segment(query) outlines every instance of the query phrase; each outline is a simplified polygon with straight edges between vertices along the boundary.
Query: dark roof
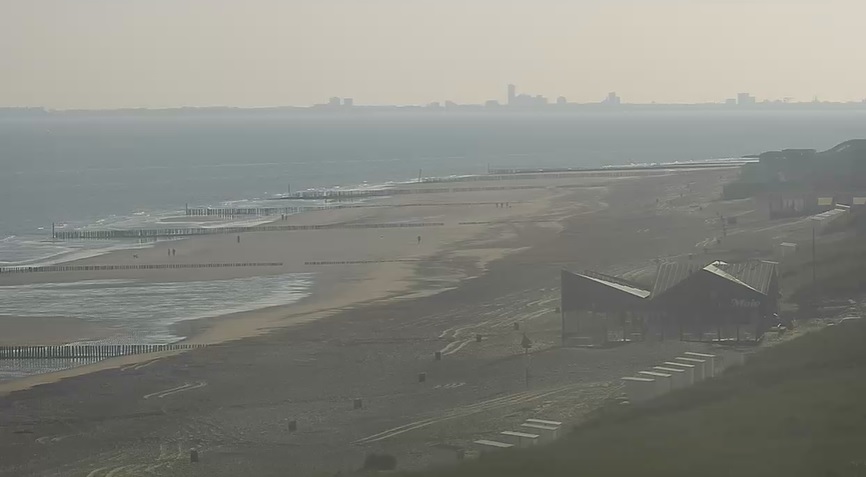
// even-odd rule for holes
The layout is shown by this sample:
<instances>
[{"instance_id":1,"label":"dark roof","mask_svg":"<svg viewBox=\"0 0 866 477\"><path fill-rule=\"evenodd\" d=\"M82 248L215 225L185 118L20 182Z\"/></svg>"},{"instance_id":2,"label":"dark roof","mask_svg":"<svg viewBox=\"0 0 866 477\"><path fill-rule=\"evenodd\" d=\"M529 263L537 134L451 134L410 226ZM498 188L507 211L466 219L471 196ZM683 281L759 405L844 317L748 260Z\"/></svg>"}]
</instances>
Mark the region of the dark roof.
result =
<instances>
[{"instance_id":1,"label":"dark roof","mask_svg":"<svg viewBox=\"0 0 866 477\"><path fill-rule=\"evenodd\" d=\"M691 275L695 271L696 267L692 264L681 262L667 262L660 264L652 292L653 297L659 296L671 288L679 284Z\"/></svg>"}]
</instances>

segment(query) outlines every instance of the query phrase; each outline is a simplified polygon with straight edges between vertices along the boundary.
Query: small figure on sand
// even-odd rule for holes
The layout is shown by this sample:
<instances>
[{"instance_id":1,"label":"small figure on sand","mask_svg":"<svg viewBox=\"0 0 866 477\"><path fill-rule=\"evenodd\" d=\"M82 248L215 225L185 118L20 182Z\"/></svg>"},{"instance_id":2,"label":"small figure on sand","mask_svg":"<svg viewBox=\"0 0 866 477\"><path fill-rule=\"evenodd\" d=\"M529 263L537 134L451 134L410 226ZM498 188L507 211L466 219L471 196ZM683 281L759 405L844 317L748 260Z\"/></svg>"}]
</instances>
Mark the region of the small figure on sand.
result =
<instances>
[{"instance_id":1,"label":"small figure on sand","mask_svg":"<svg viewBox=\"0 0 866 477\"><path fill-rule=\"evenodd\" d=\"M417 243L420 244L421 242L421 238L420 234L417 238Z\"/></svg>"},{"instance_id":2,"label":"small figure on sand","mask_svg":"<svg viewBox=\"0 0 866 477\"><path fill-rule=\"evenodd\" d=\"M176 251L175 249L171 249L171 253L173 257L174 256L176 255Z\"/></svg>"},{"instance_id":3,"label":"small figure on sand","mask_svg":"<svg viewBox=\"0 0 866 477\"><path fill-rule=\"evenodd\" d=\"M239 244L241 242L241 238L239 234L237 237L237 243Z\"/></svg>"},{"instance_id":4,"label":"small figure on sand","mask_svg":"<svg viewBox=\"0 0 866 477\"><path fill-rule=\"evenodd\" d=\"M171 256L172 255L171 251L172 253L171 249L169 249L167 250L168 256Z\"/></svg>"}]
</instances>

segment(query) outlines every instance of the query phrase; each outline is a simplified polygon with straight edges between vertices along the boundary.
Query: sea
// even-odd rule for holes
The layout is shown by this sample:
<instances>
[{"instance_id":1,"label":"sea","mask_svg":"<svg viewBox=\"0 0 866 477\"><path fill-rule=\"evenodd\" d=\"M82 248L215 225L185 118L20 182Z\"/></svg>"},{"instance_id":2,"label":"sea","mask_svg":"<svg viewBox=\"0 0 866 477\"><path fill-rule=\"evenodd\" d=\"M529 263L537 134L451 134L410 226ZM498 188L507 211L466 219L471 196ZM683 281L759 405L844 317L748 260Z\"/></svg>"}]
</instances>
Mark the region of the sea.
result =
<instances>
[{"instance_id":1,"label":"sea","mask_svg":"<svg viewBox=\"0 0 866 477\"><path fill-rule=\"evenodd\" d=\"M259 205L290 205L292 201L273 201L289 191L338 188L378 187L430 177L484 174L489 168L572 167L657 163L739 157L784 148L826 149L848 139L866 137L866 111L633 110L577 113L310 113L241 111L216 113L182 112L71 113L0 117L0 267L56 263L121 248L150 245L118 242L55 243L50 240L51 229L151 227L182 215L186 206L253 207ZM216 283L193 282L158 284L101 281L0 288L0 315L34 316L73 316L102 323L135 323L120 340L169 342L181 339L166 330L176 320L210 316L238 308L233 290L248 290L256 296L246 300L246 307L291 303L306 296L316 277L307 274ZM202 300L183 300L197 294Z\"/></svg>"}]
</instances>

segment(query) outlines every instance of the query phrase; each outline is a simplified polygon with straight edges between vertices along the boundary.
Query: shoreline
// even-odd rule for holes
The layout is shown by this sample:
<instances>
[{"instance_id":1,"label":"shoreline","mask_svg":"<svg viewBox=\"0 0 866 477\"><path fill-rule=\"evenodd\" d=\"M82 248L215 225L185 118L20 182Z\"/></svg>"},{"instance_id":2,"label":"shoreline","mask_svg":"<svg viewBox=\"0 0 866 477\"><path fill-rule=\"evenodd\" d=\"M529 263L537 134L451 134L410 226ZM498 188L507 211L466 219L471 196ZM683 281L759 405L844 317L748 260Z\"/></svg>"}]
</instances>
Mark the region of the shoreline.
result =
<instances>
[{"instance_id":1,"label":"shoreline","mask_svg":"<svg viewBox=\"0 0 866 477\"><path fill-rule=\"evenodd\" d=\"M626 173L639 177L642 171L673 173L688 171L692 169L724 169L741 166L742 158L718 158L655 164L618 164L594 168L559 168L547 170L507 169L494 173L505 177L497 180L511 181L529 177L535 178L556 173L579 176L595 173ZM153 228L162 224L192 224L204 228L223 228L252 221L257 225L267 225L280 222L280 217L248 215L229 217L205 216L189 216L184 214L182 209L171 211L153 211L157 215L135 213L115 218L120 221L128 221L138 217L156 219L147 226L137 226L130 229ZM33 267L64 264L108 254L117 250L131 250L152 247L159 242L182 240L187 237L173 239L165 238L144 243L126 243L131 239L105 240L105 246L95 249L85 248L3 263L0 268ZM417 178L381 182L375 185L365 184L354 186L334 186L323 188L309 188L294 194L311 193L315 194L331 192L384 192L398 187L417 188L427 185L469 181L489 181L495 170L491 170L488 174L477 174L425 177L420 182ZM252 199L227 200L215 206L208 205L190 208L216 209L238 207L238 201L255 209L257 203L263 207L286 200L307 202L314 199L277 195L272 197ZM32 235L22 236L27 242L54 243L48 229L46 236ZM361 204L371 200L390 199L390 195L357 198ZM89 229L100 230L90 224L69 230ZM306 214L314 211L306 210L296 214ZM19 238L16 234L5 238ZM97 239L87 243L98 244ZM101 226L105 230L116 228ZM101 223L104 218L92 223Z\"/></svg>"},{"instance_id":2,"label":"shoreline","mask_svg":"<svg viewBox=\"0 0 866 477\"><path fill-rule=\"evenodd\" d=\"M462 285L466 282L483 274L491 263L523 248L492 247L491 237L507 236L508 221L522 217L550 214L552 201L556 198L576 194L571 191L559 191L553 194L544 193L530 201L517 201L509 208L497 208L492 205L484 205L481 214L486 216L491 210L507 220L501 225L473 226L453 226L448 230L435 230L443 238L435 242L425 233L425 244L402 245L417 261L324 267L312 271L315 275L308 296L290 304L269 306L252 310L194 319L179 320L168 326L169 332L185 337L178 342L210 345L226 343L262 335L277 330L329 317L346 310L435 295ZM33 380L17 379L0 384L0 394L26 389L34 382L43 384L57 380L152 359L149 354L106 359L96 364L50 373L34 375ZM156 242L150 249L138 251L142 260L162 258L169 244L174 249L209 249L216 240L223 248L227 239L234 239L233 235L228 237L214 236L188 238L169 242ZM391 211L386 207L369 209L338 209L298 215L289 219L303 223L317 220L321 214L331 219L373 220L382 212L414 215L411 211L398 208ZM435 202L422 207L421 213L436 214L443 212L454 214L455 219L466 213L460 208L437 208ZM102 256L73 261L68 264L91 264L113 257L128 256L128 252L120 250ZM443 257L447 262L448 272L424 276L420 269L434 261L441 267ZM279 234L265 232L243 235L242 244L256 239L265 240ZM82 280L82 276L62 273L51 279L71 283ZM387 232L360 230L360 234L386 240ZM140 274L139 279L158 282L169 276L145 276ZM137 279L126 272L126 277L100 275L100 279ZM189 277L198 280L218 280L231 277L227 276ZM395 234L415 236L416 231L394 231ZM595 186L590 191L602 191L605 187ZM560 227L553 219L547 226ZM466 243L474 243L473 248L465 249ZM279 268L278 273L285 273L287 269ZM516 190L518 195L527 193Z\"/></svg>"}]
</instances>

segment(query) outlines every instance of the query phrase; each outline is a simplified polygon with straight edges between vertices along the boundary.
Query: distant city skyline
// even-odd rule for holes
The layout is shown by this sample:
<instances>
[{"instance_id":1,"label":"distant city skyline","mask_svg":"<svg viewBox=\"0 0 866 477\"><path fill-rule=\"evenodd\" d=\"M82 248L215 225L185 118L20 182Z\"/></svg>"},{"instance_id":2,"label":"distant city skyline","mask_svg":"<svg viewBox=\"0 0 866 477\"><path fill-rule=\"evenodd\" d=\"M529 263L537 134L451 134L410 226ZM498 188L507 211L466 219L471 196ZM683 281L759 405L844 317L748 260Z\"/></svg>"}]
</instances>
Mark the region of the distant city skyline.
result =
<instances>
[{"instance_id":1,"label":"distant city skyline","mask_svg":"<svg viewBox=\"0 0 866 477\"><path fill-rule=\"evenodd\" d=\"M435 101L424 104L365 104L350 97L331 96L324 102L307 105L290 105L246 108L233 106L189 107L169 108L112 108L96 110L90 109L55 109L40 107L0 107L0 116L20 114L30 115L55 112L143 111L251 111L259 110L324 112L405 111L434 111L457 112L487 111L491 112L504 111L597 111L694 108L719 109L730 108L741 110L779 109L844 108L866 109L866 100L842 102L827 102L814 98L810 101L797 102L790 98L771 100L758 98L745 91L718 101L698 103L631 103L626 101L616 92L609 92L597 101L585 102L571 102L564 96L560 95L553 101L543 95L521 92L516 84L510 83L506 85L504 97L488 99L477 103L459 103L451 100Z\"/></svg>"},{"instance_id":2,"label":"distant city skyline","mask_svg":"<svg viewBox=\"0 0 866 477\"><path fill-rule=\"evenodd\" d=\"M342 0L86 0L6 0L0 8L0 105L76 109L155 108L224 106L243 107L305 106L325 102L332 96L354 98L356 105L421 104L450 101L459 104L483 104L492 98L503 104L502 87L511 82L554 105L560 95L572 103L594 103L615 90L625 103L709 103L734 98L741 91L762 99L803 101L859 101L866 97L866 32L861 23L866 11L863 0L571 0L516 0L505 2L490 0L371 0L360 3Z\"/></svg>"},{"instance_id":3,"label":"distant city skyline","mask_svg":"<svg viewBox=\"0 0 866 477\"><path fill-rule=\"evenodd\" d=\"M721 98L717 101L701 103L660 103L656 102L642 103L628 103L616 92L608 92L606 96L594 102L569 102L567 97L559 95L553 103L548 97L541 94L527 93L521 92L516 84L510 83L506 85L504 101L497 98L488 99L478 103L458 103L452 100L434 101L422 105L416 104L370 105L366 106L395 107L423 107L429 109L451 109L463 107L481 107L485 109L496 110L504 108L519 110L537 110L546 109L551 107L560 108L571 106L589 106L596 105L609 108L623 106L681 105L685 106L692 105L718 105L742 107L756 107L760 105L796 105L821 103L814 98L810 101L795 101L791 98L786 98L774 100L757 98L748 92L741 92L731 97ZM327 103L315 104L309 107L313 109L334 110L343 110L354 107L354 98L330 97ZM866 100L845 102L837 104L866 104Z\"/></svg>"}]
</instances>

